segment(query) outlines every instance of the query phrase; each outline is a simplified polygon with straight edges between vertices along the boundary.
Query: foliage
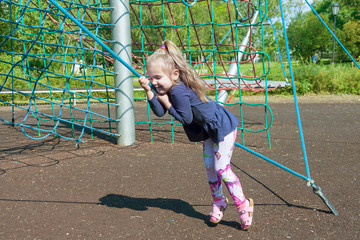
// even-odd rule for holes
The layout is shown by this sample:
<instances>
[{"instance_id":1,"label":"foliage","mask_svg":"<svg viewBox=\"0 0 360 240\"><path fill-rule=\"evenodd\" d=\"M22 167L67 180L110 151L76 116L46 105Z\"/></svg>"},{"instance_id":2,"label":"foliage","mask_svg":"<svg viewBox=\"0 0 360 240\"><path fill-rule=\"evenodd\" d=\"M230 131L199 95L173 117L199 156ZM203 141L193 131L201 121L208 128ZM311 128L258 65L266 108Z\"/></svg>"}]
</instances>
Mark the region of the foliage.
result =
<instances>
[{"instance_id":1,"label":"foliage","mask_svg":"<svg viewBox=\"0 0 360 240\"><path fill-rule=\"evenodd\" d=\"M315 15L311 14L299 14L290 24L288 30L288 36L289 46L293 51L294 54L299 57L303 57L305 59L309 58L317 52L326 52L329 47L332 46L332 39L330 33L324 30L323 24L319 21ZM328 20L324 20L326 24L330 24ZM323 14L319 15L324 18Z\"/></svg>"},{"instance_id":2,"label":"foliage","mask_svg":"<svg viewBox=\"0 0 360 240\"><path fill-rule=\"evenodd\" d=\"M319 64L302 64L293 66L293 73L295 81L295 85L297 93L301 95L312 93L317 94L353 94L360 95L360 70L348 63L342 64L327 65ZM291 94L293 89L288 88L286 89L280 89L270 93L272 94Z\"/></svg>"},{"instance_id":3,"label":"foliage","mask_svg":"<svg viewBox=\"0 0 360 240\"><path fill-rule=\"evenodd\" d=\"M345 39L348 46L347 48L354 58L356 59L356 57L360 57L360 20L352 20L344 24L343 28L344 34L345 32L346 39ZM348 59L347 55L346 58Z\"/></svg>"},{"instance_id":4,"label":"foliage","mask_svg":"<svg viewBox=\"0 0 360 240\"><path fill-rule=\"evenodd\" d=\"M332 44L333 38L326 28L315 16L313 12L300 13L292 20L288 28L290 48L298 55L306 59L316 52L328 53L332 53ZM358 0L338 0L341 7L336 19L336 36L354 58L359 57L359 46L360 4ZM324 21L327 26L333 31L334 25L334 17L331 6L334 2L331 0L317 0L319 1L314 1L313 6L316 11ZM346 53L337 42L335 46L336 56L336 61L349 61L350 59Z\"/></svg>"}]
</instances>

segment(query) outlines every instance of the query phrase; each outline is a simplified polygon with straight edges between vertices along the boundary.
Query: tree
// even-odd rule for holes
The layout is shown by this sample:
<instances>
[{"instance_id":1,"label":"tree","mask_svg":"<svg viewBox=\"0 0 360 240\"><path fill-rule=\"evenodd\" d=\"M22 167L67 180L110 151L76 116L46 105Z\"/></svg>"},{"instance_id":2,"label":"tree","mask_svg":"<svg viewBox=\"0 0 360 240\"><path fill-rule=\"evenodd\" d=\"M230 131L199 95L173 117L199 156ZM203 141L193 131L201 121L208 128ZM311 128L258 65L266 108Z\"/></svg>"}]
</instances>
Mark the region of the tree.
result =
<instances>
[{"instance_id":1,"label":"tree","mask_svg":"<svg viewBox=\"0 0 360 240\"><path fill-rule=\"evenodd\" d=\"M331 35L325 28L315 15L310 12L304 14L299 14L290 24L287 31L288 35L289 46L293 51L296 56L308 59L317 52L327 52L330 48L332 46ZM325 22L328 26L329 22L324 14L320 14L320 17L324 19Z\"/></svg>"},{"instance_id":2,"label":"tree","mask_svg":"<svg viewBox=\"0 0 360 240\"><path fill-rule=\"evenodd\" d=\"M350 53L355 59L359 57L360 57L360 20L358 20L354 19L354 20L348 22L344 24L343 29L344 32L346 37L345 38L347 47L348 45L347 49ZM345 57L345 53L342 53L341 56L346 59L349 59L347 55Z\"/></svg>"},{"instance_id":3,"label":"tree","mask_svg":"<svg viewBox=\"0 0 360 240\"><path fill-rule=\"evenodd\" d=\"M359 54L359 37L360 13L360 2L357 0L338 0L341 7L337 16L336 17L336 34L339 39L352 56L356 58ZM328 19L333 23L334 16L333 15L331 5L334 3L330 0L322 0L316 7L316 11L325 13L328 15ZM337 52L337 57L343 60L348 60L350 59L344 50L343 52L338 44L336 44ZM338 34L338 29L343 30Z\"/></svg>"},{"instance_id":4,"label":"tree","mask_svg":"<svg viewBox=\"0 0 360 240\"><path fill-rule=\"evenodd\" d=\"M4 36L8 35L12 32L10 31L14 31L17 26L17 24L15 24L15 13L19 7L11 2L0 1L0 34ZM7 38L2 37L0 41L1 50L10 51L11 49L11 40ZM17 36L16 32L13 36L13 38Z\"/></svg>"},{"instance_id":5,"label":"tree","mask_svg":"<svg viewBox=\"0 0 360 240\"><path fill-rule=\"evenodd\" d=\"M316 16L313 12L307 12L305 13L301 13L296 16L288 27L289 39L289 44L290 46L298 56L309 57L317 51L332 53L332 44L333 38L326 28ZM339 0L341 7L336 19L336 36L349 52L352 56L357 57L359 54L359 37L360 14L359 12L360 4L358 0ZM333 1L329 0L320 0L318 1L314 1L313 6L315 10L320 16L328 27L333 31L334 21L334 17L332 11L332 7ZM346 53L346 52L342 50L338 43L336 46L336 58L342 60L350 60Z\"/></svg>"}]
</instances>

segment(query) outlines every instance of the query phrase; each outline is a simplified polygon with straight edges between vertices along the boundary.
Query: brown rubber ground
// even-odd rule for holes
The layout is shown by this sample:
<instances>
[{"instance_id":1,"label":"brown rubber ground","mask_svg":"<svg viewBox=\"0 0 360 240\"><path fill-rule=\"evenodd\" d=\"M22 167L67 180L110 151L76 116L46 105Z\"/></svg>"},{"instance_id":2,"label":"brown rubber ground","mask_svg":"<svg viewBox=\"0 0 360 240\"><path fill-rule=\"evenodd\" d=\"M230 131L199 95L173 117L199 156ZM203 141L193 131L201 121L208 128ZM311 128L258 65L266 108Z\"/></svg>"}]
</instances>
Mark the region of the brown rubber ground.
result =
<instances>
[{"instance_id":1,"label":"brown rubber ground","mask_svg":"<svg viewBox=\"0 0 360 240\"><path fill-rule=\"evenodd\" d=\"M240 148L236 148L232 160L232 168L240 179L246 196L253 198L255 203L253 225L249 231L241 231L234 205L229 206L222 221L216 227L209 224L209 214L211 210L211 197L202 160L202 145L188 142L181 127L175 127L175 144L171 143L170 127L154 126L154 142L150 143L149 129L144 125L136 124L136 144L128 147L120 147L100 134L91 139L86 132L78 149L73 142L51 136L37 141L27 138L22 132L20 127L13 127L0 122L0 239L313 239L360 239L360 183L359 179L360 153L360 97L338 96L309 96L299 98L299 105L311 176L338 212L338 216L333 215L320 198L312 192L312 188L307 186L306 181L267 162ZM294 105L291 98L272 97L268 100L275 119L270 129L271 149L268 148L266 133L245 133L245 145L301 174L306 176ZM260 110L249 108L244 123L250 128L260 128L264 113L263 106ZM135 103L136 120L146 119L145 103ZM0 117L11 121L11 107L0 107ZM25 113L17 110L17 122L21 123ZM71 128L64 126L60 131L71 132ZM229 107L236 115L239 107ZM237 142L241 142L240 131Z\"/></svg>"}]
</instances>

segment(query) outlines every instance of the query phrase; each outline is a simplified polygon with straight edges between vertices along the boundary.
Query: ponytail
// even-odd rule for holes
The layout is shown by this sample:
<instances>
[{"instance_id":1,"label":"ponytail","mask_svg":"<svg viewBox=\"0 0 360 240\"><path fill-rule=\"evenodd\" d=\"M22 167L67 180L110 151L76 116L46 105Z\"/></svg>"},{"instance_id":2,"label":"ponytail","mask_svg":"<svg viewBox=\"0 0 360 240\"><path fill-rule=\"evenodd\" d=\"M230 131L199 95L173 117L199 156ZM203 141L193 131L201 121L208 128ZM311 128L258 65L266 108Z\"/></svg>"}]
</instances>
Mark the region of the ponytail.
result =
<instances>
[{"instance_id":1,"label":"ponytail","mask_svg":"<svg viewBox=\"0 0 360 240\"><path fill-rule=\"evenodd\" d=\"M163 44L160 49L156 50L154 54L150 56L147 62L147 67L155 63L160 57L166 66L163 66L164 70L166 68L168 72L171 66L171 71L174 69L178 69L180 74L180 78L183 83L189 88L195 92L202 102L209 102L205 94L205 89L201 79L196 72L192 69L190 65L183 56L177 47L173 42L167 40L162 43Z\"/></svg>"}]
</instances>

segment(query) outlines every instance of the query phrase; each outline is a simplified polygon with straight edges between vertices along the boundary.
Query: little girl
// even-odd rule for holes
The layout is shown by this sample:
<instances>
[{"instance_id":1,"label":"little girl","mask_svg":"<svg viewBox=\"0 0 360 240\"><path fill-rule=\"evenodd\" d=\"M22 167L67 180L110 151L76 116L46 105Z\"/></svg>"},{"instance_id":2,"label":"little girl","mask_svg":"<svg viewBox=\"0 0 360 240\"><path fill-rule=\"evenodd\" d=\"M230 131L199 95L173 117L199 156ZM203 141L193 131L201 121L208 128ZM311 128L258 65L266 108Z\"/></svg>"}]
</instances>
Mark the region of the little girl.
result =
<instances>
[{"instance_id":1,"label":"little girl","mask_svg":"<svg viewBox=\"0 0 360 240\"><path fill-rule=\"evenodd\" d=\"M223 180L230 194L239 213L241 228L246 231L251 225L254 203L251 198L246 199L239 180L231 169L230 162L236 137L238 121L235 116L222 106L210 99L205 93L201 80L184 58L174 43L168 40L163 43L160 49L156 50L147 60L146 66L148 78L142 77L138 80L146 93L150 106L155 114L160 117L167 112L177 120L181 122L186 133L190 141L195 142L203 141L204 162L213 201L212 211L210 215L210 221L216 224L220 222L229 201L224 197L222 187ZM156 90L154 94L149 84L150 82Z\"/></svg>"}]
</instances>

